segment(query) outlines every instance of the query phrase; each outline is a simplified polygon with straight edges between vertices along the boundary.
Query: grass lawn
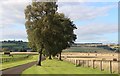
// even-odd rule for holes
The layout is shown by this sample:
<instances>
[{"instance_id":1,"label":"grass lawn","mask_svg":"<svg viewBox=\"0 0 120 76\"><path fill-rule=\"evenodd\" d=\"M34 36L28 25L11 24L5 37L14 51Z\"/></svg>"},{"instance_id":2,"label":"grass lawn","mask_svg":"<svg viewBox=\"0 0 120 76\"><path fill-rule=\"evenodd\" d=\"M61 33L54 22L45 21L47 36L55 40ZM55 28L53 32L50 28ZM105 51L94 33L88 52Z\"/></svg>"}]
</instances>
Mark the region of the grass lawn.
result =
<instances>
[{"instance_id":1,"label":"grass lawn","mask_svg":"<svg viewBox=\"0 0 120 76\"><path fill-rule=\"evenodd\" d=\"M37 66L35 65L28 69L22 72L24 73L21 74L25 74L23 76L26 74L110 74L107 72L103 71L101 72L100 70L96 69L94 69L86 67L77 67L73 64L65 61L59 61L55 59L51 60L50 60L46 59L48 60L42 61L42 66Z\"/></svg>"},{"instance_id":2,"label":"grass lawn","mask_svg":"<svg viewBox=\"0 0 120 76\"><path fill-rule=\"evenodd\" d=\"M18 61L12 62L8 62L1 64L0 65L0 70L13 67L16 66L28 63L34 61L36 61L38 56L37 55L33 55L33 57L31 58L26 59Z\"/></svg>"}]
</instances>

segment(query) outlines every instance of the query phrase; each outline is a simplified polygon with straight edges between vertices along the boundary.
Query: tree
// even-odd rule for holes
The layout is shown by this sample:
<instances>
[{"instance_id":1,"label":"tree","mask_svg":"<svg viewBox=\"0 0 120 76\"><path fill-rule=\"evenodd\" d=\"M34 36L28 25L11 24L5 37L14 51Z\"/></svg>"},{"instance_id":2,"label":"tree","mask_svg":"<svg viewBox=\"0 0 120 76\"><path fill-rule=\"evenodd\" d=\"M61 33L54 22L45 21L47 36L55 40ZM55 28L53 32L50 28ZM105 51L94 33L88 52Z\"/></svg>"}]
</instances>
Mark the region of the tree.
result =
<instances>
[{"instance_id":1,"label":"tree","mask_svg":"<svg viewBox=\"0 0 120 76\"><path fill-rule=\"evenodd\" d=\"M51 59L51 56L56 56L54 55L60 54L60 61L61 59L61 54L62 50L68 48L66 47L70 47L71 44L74 43L75 39L76 39L76 35L74 34L73 30L76 29L76 28L72 21L68 18L64 16L65 15L57 12L57 7L56 2L40 2L34 1L36 2L32 2L32 4L27 6L25 10L25 15L26 23L25 23L28 36L29 44L30 47L37 50L39 54L39 57L37 65L40 65L41 67L41 63L42 53L45 53L43 54L49 56L49 59Z\"/></svg>"},{"instance_id":2,"label":"tree","mask_svg":"<svg viewBox=\"0 0 120 76\"><path fill-rule=\"evenodd\" d=\"M61 54L62 50L67 48L71 46L74 42L76 38L76 36L73 31L75 29L76 29L75 25L73 23L70 19L65 17L64 14L58 13L56 13L54 18L54 22L57 22L53 24L58 25L53 27L56 29L56 32L52 33L54 34L52 39L54 39L52 43L50 44L53 44L54 47L52 47L52 55L54 56L59 53L60 55L59 60L61 60Z\"/></svg>"},{"instance_id":3,"label":"tree","mask_svg":"<svg viewBox=\"0 0 120 76\"><path fill-rule=\"evenodd\" d=\"M52 25L48 24L51 22L49 22L52 17L57 10L57 7L56 2L40 2L34 1L36 2L32 2L32 4L27 6L25 10L25 13L26 23L25 23L27 31L28 36L29 44L31 48L35 47L39 53L39 55L38 64L36 64L41 66L41 62L42 52L45 46L47 46L47 42L45 41L48 35L47 33L50 32L50 26Z\"/></svg>"}]
</instances>

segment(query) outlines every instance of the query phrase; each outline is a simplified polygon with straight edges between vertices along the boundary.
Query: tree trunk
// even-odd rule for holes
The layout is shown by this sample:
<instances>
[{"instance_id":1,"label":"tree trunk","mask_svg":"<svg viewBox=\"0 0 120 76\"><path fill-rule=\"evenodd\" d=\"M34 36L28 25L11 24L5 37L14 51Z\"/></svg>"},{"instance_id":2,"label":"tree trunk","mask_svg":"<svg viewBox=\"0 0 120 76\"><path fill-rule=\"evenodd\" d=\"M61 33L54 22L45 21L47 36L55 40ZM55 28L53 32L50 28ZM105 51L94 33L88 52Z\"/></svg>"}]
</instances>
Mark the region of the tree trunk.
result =
<instances>
[{"instance_id":1,"label":"tree trunk","mask_svg":"<svg viewBox=\"0 0 120 76\"><path fill-rule=\"evenodd\" d=\"M50 50L49 53L49 59L52 59Z\"/></svg>"},{"instance_id":2,"label":"tree trunk","mask_svg":"<svg viewBox=\"0 0 120 76\"><path fill-rule=\"evenodd\" d=\"M49 59L53 59L51 57L51 53L49 56Z\"/></svg>"},{"instance_id":3,"label":"tree trunk","mask_svg":"<svg viewBox=\"0 0 120 76\"><path fill-rule=\"evenodd\" d=\"M42 54L42 48L39 53L38 61L37 65L40 66L41 66Z\"/></svg>"},{"instance_id":4,"label":"tree trunk","mask_svg":"<svg viewBox=\"0 0 120 76\"><path fill-rule=\"evenodd\" d=\"M61 51L60 53L59 60L63 60L61 58Z\"/></svg>"}]
</instances>

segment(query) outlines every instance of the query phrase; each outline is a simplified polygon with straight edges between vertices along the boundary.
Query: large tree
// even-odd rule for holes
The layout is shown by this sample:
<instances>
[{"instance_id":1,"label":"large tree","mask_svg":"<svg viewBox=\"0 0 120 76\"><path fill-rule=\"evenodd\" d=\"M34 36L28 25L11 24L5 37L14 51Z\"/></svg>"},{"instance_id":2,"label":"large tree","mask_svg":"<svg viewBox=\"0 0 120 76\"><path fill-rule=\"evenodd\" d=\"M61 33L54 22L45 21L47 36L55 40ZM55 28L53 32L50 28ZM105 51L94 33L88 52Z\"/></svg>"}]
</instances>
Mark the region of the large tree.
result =
<instances>
[{"instance_id":1,"label":"large tree","mask_svg":"<svg viewBox=\"0 0 120 76\"><path fill-rule=\"evenodd\" d=\"M41 65L41 62L42 52L44 48L45 44L46 45L45 41L47 36L47 32L51 31L50 30L50 26L51 26L49 23L50 20L57 10L57 7L56 2L32 2L32 4L27 6L25 10L25 12L26 24L25 24L26 26L28 37L30 47L33 48L33 47L36 48L39 53L38 65L42 66Z\"/></svg>"},{"instance_id":2,"label":"large tree","mask_svg":"<svg viewBox=\"0 0 120 76\"><path fill-rule=\"evenodd\" d=\"M59 14L61 13L55 12L57 11L57 7L58 7L56 3L57 2L40 2L34 1L36 2L32 2L32 4L28 5L25 10L25 15L26 23L25 23L27 31L28 36L29 44L30 47L37 50L39 54L38 64L36 64L41 66L41 62L42 54L43 52L50 57L48 58L51 59L51 55L56 56L54 55L61 54L62 50L67 48L68 47L73 43L76 38L76 36L73 31L76 28L72 21L68 18L65 17L64 14ZM61 60L61 57L60 58Z\"/></svg>"}]
</instances>

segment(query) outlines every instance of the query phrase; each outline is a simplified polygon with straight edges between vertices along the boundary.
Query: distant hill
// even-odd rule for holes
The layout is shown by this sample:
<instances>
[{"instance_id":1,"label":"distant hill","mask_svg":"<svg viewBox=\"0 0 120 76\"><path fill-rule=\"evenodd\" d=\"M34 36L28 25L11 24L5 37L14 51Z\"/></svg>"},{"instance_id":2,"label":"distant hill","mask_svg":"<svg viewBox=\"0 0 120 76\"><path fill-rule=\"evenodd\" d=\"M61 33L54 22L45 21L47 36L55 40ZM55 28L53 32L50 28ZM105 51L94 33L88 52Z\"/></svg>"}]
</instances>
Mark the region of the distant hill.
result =
<instances>
[{"instance_id":1,"label":"distant hill","mask_svg":"<svg viewBox=\"0 0 120 76\"><path fill-rule=\"evenodd\" d=\"M4 48L8 50L9 51L24 51L28 49L29 49L28 44L27 42L19 41L4 41L0 42L2 44L0 49L2 49ZM1 51L3 50L0 50Z\"/></svg>"},{"instance_id":2,"label":"distant hill","mask_svg":"<svg viewBox=\"0 0 120 76\"><path fill-rule=\"evenodd\" d=\"M73 47L81 47L82 51L83 50L85 49L86 50L91 50L92 49L92 50L96 49L100 49L106 51L110 51L119 52L118 47L119 49L119 45L117 44L109 44L95 43L76 43L71 46ZM95 48L93 49L91 48Z\"/></svg>"},{"instance_id":3,"label":"distant hill","mask_svg":"<svg viewBox=\"0 0 120 76\"><path fill-rule=\"evenodd\" d=\"M103 48L93 47L87 47L81 46L83 47L71 47L63 51L66 52L98 52L96 53L105 52L114 52L112 50L108 50Z\"/></svg>"}]
</instances>

